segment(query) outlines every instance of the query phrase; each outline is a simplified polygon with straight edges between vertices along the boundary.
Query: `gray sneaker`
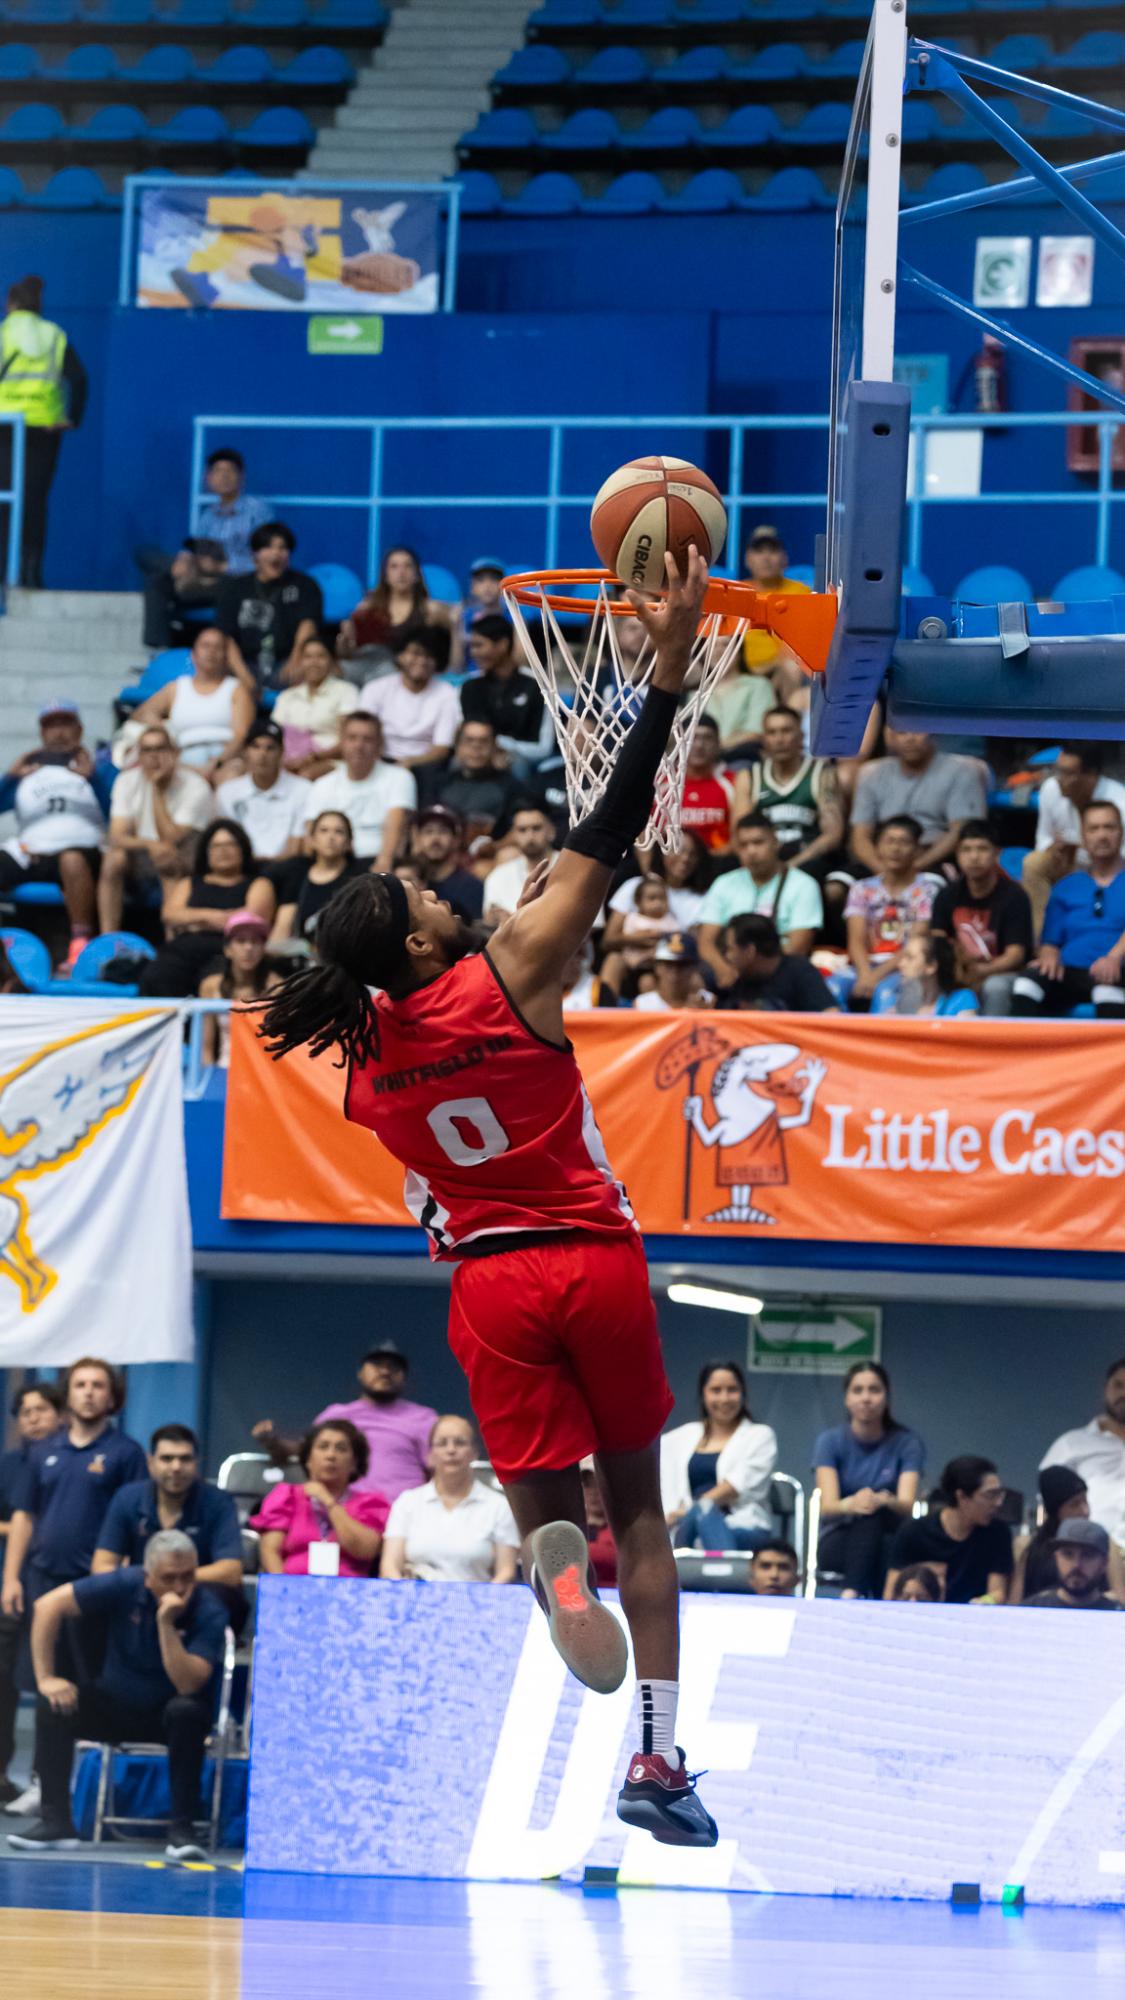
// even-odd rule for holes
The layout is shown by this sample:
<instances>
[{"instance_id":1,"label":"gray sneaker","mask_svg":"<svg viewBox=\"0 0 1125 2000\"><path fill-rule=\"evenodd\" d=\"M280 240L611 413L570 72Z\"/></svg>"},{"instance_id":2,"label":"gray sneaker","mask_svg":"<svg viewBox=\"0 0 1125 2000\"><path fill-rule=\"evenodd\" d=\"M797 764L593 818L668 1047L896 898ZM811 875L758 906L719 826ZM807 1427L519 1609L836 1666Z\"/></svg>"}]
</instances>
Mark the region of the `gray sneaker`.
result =
<instances>
[{"instance_id":1,"label":"gray sneaker","mask_svg":"<svg viewBox=\"0 0 1125 2000\"><path fill-rule=\"evenodd\" d=\"M612 1693L623 1681L628 1661L626 1637L617 1619L599 1600L590 1582L588 1545L583 1531L570 1521L556 1521L536 1529L529 1540L533 1561L532 1586L548 1616L551 1640L573 1675L586 1686L599 1693Z\"/></svg>"},{"instance_id":2,"label":"gray sneaker","mask_svg":"<svg viewBox=\"0 0 1125 2000\"><path fill-rule=\"evenodd\" d=\"M26 1788L2 1808L5 1815L16 1817L29 1817L39 1814L41 1807L41 1789L38 1779L33 1776Z\"/></svg>"},{"instance_id":3,"label":"gray sneaker","mask_svg":"<svg viewBox=\"0 0 1125 2000\"><path fill-rule=\"evenodd\" d=\"M80 1841L71 1823L44 1821L29 1826L25 1831L8 1833L6 1837L9 1846L19 1851L29 1852L46 1852L78 1849Z\"/></svg>"},{"instance_id":4,"label":"gray sneaker","mask_svg":"<svg viewBox=\"0 0 1125 2000\"><path fill-rule=\"evenodd\" d=\"M176 1823L170 1826L168 1841L164 1851L166 1860L172 1863L205 1862L209 1859L205 1848L195 1839L194 1828L190 1823Z\"/></svg>"}]
</instances>

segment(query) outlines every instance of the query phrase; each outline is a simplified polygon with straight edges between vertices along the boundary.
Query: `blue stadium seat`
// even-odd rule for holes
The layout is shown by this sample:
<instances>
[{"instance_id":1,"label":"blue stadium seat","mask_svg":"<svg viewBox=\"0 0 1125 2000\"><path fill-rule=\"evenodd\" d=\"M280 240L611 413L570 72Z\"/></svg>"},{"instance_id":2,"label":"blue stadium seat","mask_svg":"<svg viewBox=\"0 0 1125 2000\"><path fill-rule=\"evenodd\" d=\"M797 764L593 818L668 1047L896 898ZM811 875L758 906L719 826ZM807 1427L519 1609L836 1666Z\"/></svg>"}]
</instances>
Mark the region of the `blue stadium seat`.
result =
<instances>
[{"instance_id":1,"label":"blue stadium seat","mask_svg":"<svg viewBox=\"0 0 1125 2000\"><path fill-rule=\"evenodd\" d=\"M116 25L139 25L149 21L153 14L152 0L82 0L81 15L83 21Z\"/></svg>"},{"instance_id":2,"label":"blue stadium seat","mask_svg":"<svg viewBox=\"0 0 1125 2000\"><path fill-rule=\"evenodd\" d=\"M117 144L138 141L148 137L149 127L143 112L136 106L121 104L99 107L85 124L72 128L72 138L83 145Z\"/></svg>"},{"instance_id":3,"label":"blue stadium seat","mask_svg":"<svg viewBox=\"0 0 1125 2000\"><path fill-rule=\"evenodd\" d=\"M595 214L646 214L659 211L663 207L665 195L661 182L654 174L641 170L632 170L616 178L600 197L588 199L583 204L584 212Z\"/></svg>"},{"instance_id":4,"label":"blue stadium seat","mask_svg":"<svg viewBox=\"0 0 1125 2000\"><path fill-rule=\"evenodd\" d=\"M24 985L32 992L44 992L52 981L52 966L50 953L44 941L33 933L23 929L6 928L0 932L0 937L10 964ZM14 893L10 900L17 900Z\"/></svg>"},{"instance_id":5,"label":"blue stadium seat","mask_svg":"<svg viewBox=\"0 0 1125 2000\"><path fill-rule=\"evenodd\" d=\"M823 103L814 106L806 112L797 126L786 131L784 136L788 144L794 147L834 145L842 145L848 134L852 108L847 104Z\"/></svg>"},{"instance_id":6,"label":"blue stadium seat","mask_svg":"<svg viewBox=\"0 0 1125 2000\"><path fill-rule=\"evenodd\" d=\"M602 19L615 25L630 26L659 26L672 20L675 12L673 0L615 0L612 6L603 6Z\"/></svg>"},{"instance_id":7,"label":"blue stadium seat","mask_svg":"<svg viewBox=\"0 0 1125 2000\"><path fill-rule=\"evenodd\" d=\"M990 565L973 570L961 579L952 594L953 600L988 605L1004 602L1029 602L1032 596L1031 585L1024 576L1013 568L1002 565Z\"/></svg>"},{"instance_id":8,"label":"blue stadium seat","mask_svg":"<svg viewBox=\"0 0 1125 2000\"><path fill-rule=\"evenodd\" d=\"M762 189L746 198L748 208L769 212L796 212L812 209L830 209L835 207L835 196L829 193L817 175L810 167L785 167L771 176Z\"/></svg>"},{"instance_id":9,"label":"blue stadium seat","mask_svg":"<svg viewBox=\"0 0 1125 2000\"><path fill-rule=\"evenodd\" d=\"M379 0L323 0L323 4L310 10L310 20L314 20L317 27L334 28L368 28L379 31L387 26L388 12Z\"/></svg>"},{"instance_id":10,"label":"blue stadium seat","mask_svg":"<svg viewBox=\"0 0 1125 2000\"><path fill-rule=\"evenodd\" d=\"M104 933L90 940L73 965L68 987L71 991L78 982L106 984L112 991L126 994L137 989L103 981L104 969L112 960L123 956L151 960L156 957L156 950L150 942L136 933L122 930Z\"/></svg>"},{"instance_id":11,"label":"blue stadium seat","mask_svg":"<svg viewBox=\"0 0 1125 2000\"><path fill-rule=\"evenodd\" d=\"M26 198L23 182L15 170L6 166L0 166L0 209L8 209L22 206Z\"/></svg>"},{"instance_id":12,"label":"blue stadium seat","mask_svg":"<svg viewBox=\"0 0 1125 2000\"><path fill-rule=\"evenodd\" d=\"M24 907L62 907L65 901L61 887L56 883L43 882L22 884L6 893L7 900Z\"/></svg>"},{"instance_id":13,"label":"blue stadium seat","mask_svg":"<svg viewBox=\"0 0 1125 2000\"><path fill-rule=\"evenodd\" d=\"M193 671L190 649L185 647L166 650L149 660L138 680L123 687L116 697L117 707L132 711L173 680Z\"/></svg>"},{"instance_id":14,"label":"blue stadium seat","mask_svg":"<svg viewBox=\"0 0 1125 2000\"><path fill-rule=\"evenodd\" d=\"M48 144L56 140L65 132L64 119L55 107L37 102L19 106L11 112L0 128L0 140Z\"/></svg>"},{"instance_id":15,"label":"blue stadium seat","mask_svg":"<svg viewBox=\"0 0 1125 2000\"><path fill-rule=\"evenodd\" d=\"M260 112L248 127L239 131L235 136L240 146L260 149L311 147L316 139L315 129L303 112L293 107L275 106Z\"/></svg>"},{"instance_id":16,"label":"blue stadium seat","mask_svg":"<svg viewBox=\"0 0 1125 2000\"><path fill-rule=\"evenodd\" d=\"M563 52L549 45L533 44L517 50L505 67L492 80L496 86L517 85L549 86L565 81L570 75L571 65Z\"/></svg>"},{"instance_id":17,"label":"blue stadium seat","mask_svg":"<svg viewBox=\"0 0 1125 2000\"><path fill-rule=\"evenodd\" d=\"M703 143L702 129L697 115L694 111L681 107L664 107L653 113L640 128L622 133L620 143L624 150L640 150L681 151Z\"/></svg>"},{"instance_id":18,"label":"blue stadium seat","mask_svg":"<svg viewBox=\"0 0 1125 2000\"><path fill-rule=\"evenodd\" d=\"M1068 138L1088 138L1095 135L1096 130L1089 121L1066 107L1046 106L1031 100L1022 101L1013 99L1004 101L1004 110L1016 130L1034 143L1045 139Z\"/></svg>"},{"instance_id":19,"label":"blue stadium seat","mask_svg":"<svg viewBox=\"0 0 1125 2000\"><path fill-rule=\"evenodd\" d=\"M612 45L597 51L580 69L575 71L573 81L577 85L625 87L646 81L650 73L650 67L644 55L636 48Z\"/></svg>"},{"instance_id":20,"label":"blue stadium seat","mask_svg":"<svg viewBox=\"0 0 1125 2000\"><path fill-rule=\"evenodd\" d=\"M1125 34L1107 30L1092 30L1082 35L1068 48L1052 58L1050 66L1057 69L1104 67L1119 69L1125 62Z\"/></svg>"},{"instance_id":21,"label":"blue stadium seat","mask_svg":"<svg viewBox=\"0 0 1125 2000\"><path fill-rule=\"evenodd\" d=\"M652 73L661 85L689 82L710 82L725 78L732 73L730 60L724 48L701 45L681 53L669 64L662 66Z\"/></svg>"},{"instance_id":22,"label":"blue stadium seat","mask_svg":"<svg viewBox=\"0 0 1125 2000\"><path fill-rule=\"evenodd\" d=\"M336 623L348 617L364 595L364 586L358 574L346 565L330 562L311 566L308 572L320 587L324 603L324 619L330 623Z\"/></svg>"},{"instance_id":23,"label":"blue stadium seat","mask_svg":"<svg viewBox=\"0 0 1125 2000\"><path fill-rule=\"evenodd\" d=\"M774 143L781 137L781 129L776 114L766 105L743 105L734 111L721 126L707 131L704 136L708 149L758 147Z\"/></svg>"},{"instance_id":24,"label":"blue stadium seat","mask_svg":"<svg viewBox=\"0 0 1125 2000\"><path fill-rule=\"evenodd\" d=\"M221 52L213 62L197 74L200 81L211 83L255 84L272 81L274 69L265 51L255 45L240 44Z\"/></svg>"},{"instance_id":25,"label":"blue stadium seat","mask_svg":"<svg viewBox=\"0 0 1125 2000\"><path fill-rule=\"evenodd\" d=\"M908 98L903 102L901 131L904 145L914 142L926 141L934 137L937 124L937 115L933 104L924 99Z\"/></svg>"},{"instance_id":26,"label":"blue stadium seat","mask_svg":"<svg viewBox=\"0 0 1125 2000\"><path fill-rule=\"evenodd\" d=\"M740 24L746 19L747 10L742 0L687 0L687 4L678 5L676 12L677 20L688 25L699 24L713 25Z\"/></svg>"},{"instance_id":27,"label":"blue stadium seat","mask_svg":"<svg viewBox=\"0 0 1125 2000\"><path fill-rule=\"evenodd\" d=\"M762 4L753 8L756 21L771 22L810 20L818 17L822 10L817 0L762 0Z\"/></svg>"},{"instance_id":28,"label":"blue stadium seat","mask_svg":"<svg viewBox=\"0 0 1125 2000\"><path fill-rule=\"evenodd\" d=\"M840 44L826 57L808 64L808 75L813 78L858 77L866 44L862 40L851 39Z\"/></svg>"},{"instance_id":29,"label":"blue stadium seat","mask_svg":"<svg viewBox=\"0 0 1125 2000\"><path fill-rule=\"evenodd\" d=\"M1096 601L1125 594L1125 577L1112 568L1091 564L1071 570L1056 583L1051 593L1052 600L1061 603Z\"/></svg>"},{"instance_id":30,"label":"blue stadium seat","mask_svg":"<svg viewBox=\"0 0 1125 2000\"><path fill-rule=\"evenodd\" d=\"M596 24L602 18L598 0L547 0L530 18L527 27L546 28L583 26Z\"/></svg>"},{"instance_id":31,"label":"blue stadium seat","mask_svg":"<svg viewBox=\"0 0 1125 2000\"><path fill-rule=\"evenodd\" d=\"M1050 42L1045 36L1023 33L1007 35L989 51L987 60L1002 69L1018 74L1050 66L1054 60Z\"/></svg>"},{"instance_id":32,"label":"blue stadium seat","mask_svg":"<svg viewBox=\"0 0 1125 2000\"><path fill-rule=\"evenodd\" d=\"M91 44L78 47L67 52L58 66L49 72L52 79L90 81L100 81L117 76L119 68L117 57L112 49L100 44Z\"/></svg>"},{"instance_id":33,"label":"blue stadium seat","mask_svg":"<svg viewBox=\"0 0 1125 2000\"><path fill-rule=\"evenodd\" d=\"M9 19L33 25L62 25L74 21L78 14L77 0L8 0L6 12Z\"/></svg>"},{"instance_id":34,"label":"blue stadium seat","mask_svg":"<svg viewBox=\"0 0 1125 2000\"><path fill-rule=\"evenodd\" d=\"M519 108L503 108L482 113L473 130L463 135L459 143L461 148L467 150L502 149L514 152L529 150L537 146L539 135L536 124L529 111Z\"/></svg>"},{"instance_id":35,"label":"blue stadium seat","mask_svg":"<svg viewBox=\"0 0 1125 2000\"><path fill-rule=\"evenodd\" d=\"M427 561L423 566L423 578L430 597L445 604L454 604L459 602L464 594L460 583L453 571L445 566Z\"/></svg>"},{"instance_id":36,"label":"blue stadium seat","mask_svg":"<svg viewBox=\"0 0 1125 2000\"><path fill-rule=\"evenodd\" d=\"M546 149L554 151L599 153L616 148L620 137L616 120L608 110L591 107L585 107L570 114L556 131L541 135L539 143Z\"/></svg>"},{"instance_id":37,"label":"blue stadium seat","mask_svg":"<svg viewBox=\"0 0 1125 2000\"><path fill-rule=\"evenodd\" d=\"M349 86L356 80L353 64L341 50L331 46L318 44L301 51L285 66L273 72L280 87L291 85L338 85Z\"/></svg>"},{"instance_id":38,"label":"blue stadium seat","mask_svg":"<svg viewBox=\"0 0 1125 2000\"><path fill-rule=\"evenodd\" d=\"M479 170L465 169L458 176L461 188L461 214L477 216L495 214L500 208L502 199L499 187L493 175Z\"/></svg>"},{"instance_id":39,"label":"blue stadium seat","mask_svg":"<svg viewBox=\"0 0 1125 2000\"><path fill-rule=\"evenodd\" d=\"M235 25L255 26L261 28L289 28L303 26L306 16L306 0L227 0L226 18Z\"/></svg>"},{"instance_id":40,"label":"blue stadium seat","mask_svg":"<svg viewBox=\"0 0 1125 2000\"><path fill-rule=\"evenodd\" d=\"M556 216L576 213L582 207L582 194L577 182L568 174L555 171L538 173L528 181L517 196L504 202L504 212L517 215Z\"/></svg>"},{"instance_id":41,"label":"blue stadium seat","mask_svg":"<svg viewBox=\"0 0 1125 2000\"><path fill-rule=\"evenodd\" d=\"M179 111L164 125L150 128L150 137L153 143L160 146L201 146L218 145L229 142L231 135L227 121L216 108L203 106L190 106Z\"/></svg>"},{"instance_id":42,"label":"blue stadium seat","mask_svg":"<svg viewBox=\"0 0 1125 2000\"><path fill-rule=\"evenodd\" d=\"M157 18L184 27L219 25L227 20L227 11L225 0L154 0L154 13Z\"/></svg>"},{"instance_id":43,"label":"blue stadium seat","mask_svg":"<svg viewBox=\"0 0 1125 2000\"><path fill-rule=\"evenodd\" d=\"M904 206L946 199L957 194L978 190L987 184L987 176L980 168L968 162L948 162L933 170L922 185L915 191L903 190L902 198Z\"/></svg>"},{"instance_id":44,"label":"blue stadium seat","mask_svg":"<svg viewBox=\"0 0 1125 2000\"><path fill-rule=\"evenodd\" d=\"M739 78L752 82L762 80L782 80L804 76L808 66L806 52L797 44L790 42L777 42L761 50L748 62L735 66L732 73Z\"/></svg>"},{"instance_id":45,"label":"blue stadium seat","mask_svg":"<svg viewBox=\"0 0 1125 2000\"><path fill-rule=\"evenodd\" d=\"M132 67L123 73L130 83L174 83L190 80L195 72L194 58L183 45L169 44L147 49Z\"/></svg>"},{"instance_id":46,"label":"blue stadium seat","mask_svg":"<svg viewBox=\"0 0 1125 2000\"><path fill-rule=\"evenodd\" d=\"M21 81L41 74L42 67L38 51L33 47L21 44L0 45L0 81Z\"/></svg>"},{"instance_id":47,"label":"blue stadium seat","mask_svg":"<svg viewBox=\"0 0 1125 2000\"><path fill-rule=\"evenodd\" d=\"M695 174L682 190L666 199L664 206L669 212L690 213L723 213L741 209L744 205L745 197L744 191L736 175L727 169L712 167Z\"/></svg>"}]
</instances>

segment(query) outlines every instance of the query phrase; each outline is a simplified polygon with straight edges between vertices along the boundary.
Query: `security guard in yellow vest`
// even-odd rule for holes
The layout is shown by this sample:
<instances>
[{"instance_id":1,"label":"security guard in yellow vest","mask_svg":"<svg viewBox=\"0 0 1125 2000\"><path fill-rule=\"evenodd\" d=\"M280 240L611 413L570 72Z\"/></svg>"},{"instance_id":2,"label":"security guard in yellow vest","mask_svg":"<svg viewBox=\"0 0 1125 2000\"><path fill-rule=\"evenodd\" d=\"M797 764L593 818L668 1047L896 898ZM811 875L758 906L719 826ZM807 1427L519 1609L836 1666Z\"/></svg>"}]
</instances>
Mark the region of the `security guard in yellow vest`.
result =
<instances>
[{"instance_id":1,"label":"security guard in yellow vest","mask_svg":"<svg viewBox=\"0 0 1125 2000\"><path fill-rule=\"evenodd\" d=\"M63 433L78 426L84 412L87 390L86 372L62 329L41 315L43 280L30 275L12 286L7 294L7 315L0 323L0 414L22 413L25 427L24 490L20 582L26 587L41 588L47 518L47 503ZM12 427L0 423L0 483L10 486L12 455Z\"/></svg>"}]
</instances>

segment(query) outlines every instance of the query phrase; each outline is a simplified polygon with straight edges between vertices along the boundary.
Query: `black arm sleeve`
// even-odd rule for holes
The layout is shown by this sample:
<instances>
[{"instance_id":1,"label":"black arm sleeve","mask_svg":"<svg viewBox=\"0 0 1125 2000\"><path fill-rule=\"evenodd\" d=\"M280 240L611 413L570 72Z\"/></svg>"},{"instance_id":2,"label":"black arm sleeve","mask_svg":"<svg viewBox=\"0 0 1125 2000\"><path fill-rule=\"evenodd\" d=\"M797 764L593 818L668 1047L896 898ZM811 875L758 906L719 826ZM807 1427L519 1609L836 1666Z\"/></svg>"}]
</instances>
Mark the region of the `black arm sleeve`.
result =
<instances>
[{"instance_id":1,"label":"black arm sleeve","mask_svg":"<svg viewBox=\"0 0 1125 2000\"><path fill-rule=\"evenodd\" d=\"M641 712L625 739L600 801L569 833L563 846L615 869L644 828L652 807L654 780L668 741L678 704L678 695L650 686Z\"/></svg>"},{"instance_id":2,"label":"black arm sleeve","mask_svg":"<svg viewBox=\"0 0 1125 2000\"><path fill-rule=\"evenodd\" d=\"M68 394L68 418L76 429L81 423L85 412L88 390L88 378L85 368L68 339L65 351L62 371Z\"/></svg>"}]
</instances>

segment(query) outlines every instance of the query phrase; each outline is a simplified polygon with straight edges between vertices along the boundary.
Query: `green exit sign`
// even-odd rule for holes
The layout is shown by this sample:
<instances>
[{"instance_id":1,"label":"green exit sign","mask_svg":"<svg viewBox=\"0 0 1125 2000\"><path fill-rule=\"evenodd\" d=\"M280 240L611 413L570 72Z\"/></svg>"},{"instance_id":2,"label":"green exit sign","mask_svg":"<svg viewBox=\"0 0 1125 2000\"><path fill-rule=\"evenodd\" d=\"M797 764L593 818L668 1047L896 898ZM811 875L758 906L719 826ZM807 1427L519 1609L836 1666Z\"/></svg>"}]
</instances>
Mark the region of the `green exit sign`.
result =
<instances>
[{"instance_id":1,"label":"green exit sign","mask_svg":"<svg viewBox=\"0 0 1125 2000\"><path fill-rule=\"evenodd\" d=\"M379 355L383 348L383 318L378 315L312 315L308 322L307 350L310 355Z\"/></svg>"}]
</instances>

